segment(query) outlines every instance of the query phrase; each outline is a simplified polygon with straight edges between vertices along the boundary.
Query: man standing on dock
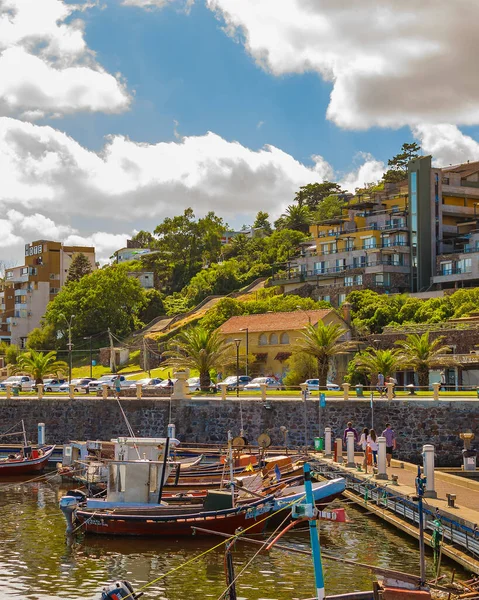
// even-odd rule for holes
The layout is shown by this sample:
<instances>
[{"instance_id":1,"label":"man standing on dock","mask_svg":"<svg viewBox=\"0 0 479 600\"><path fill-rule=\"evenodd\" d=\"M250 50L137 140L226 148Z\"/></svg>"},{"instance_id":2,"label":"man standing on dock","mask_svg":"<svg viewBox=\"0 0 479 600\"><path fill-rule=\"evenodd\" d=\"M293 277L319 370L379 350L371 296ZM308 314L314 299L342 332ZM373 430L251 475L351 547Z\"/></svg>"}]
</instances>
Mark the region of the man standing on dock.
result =
<instances>
[{"instance_id":1,"label":"man standing on dock","mask_svg":"<svg viewBox=\"0 0 479 600\"><path fill-rule=\"evenodd\" d=\"M393 456L393 452L396 448L396 438L394 430L392 430L390 422L386 424L386 429L382 432L382 436L386 438L386 450L387 466L390 467L391 465L391 460Z\"/></svg>"},{"instance_id":2,"label":"man standing on dock","mask_svg":"<svg viewBox=\"0 0 479 600\"><path fill-rule=\"evenodd\" d=\"M358 433L356 429L352 427L352 422L347 422L347 427L344 431L343 438L343 444L346 445L347 441L347 434L351 431L354 435L355 443L357 444L359 440L359 438Z\"/></svg>"}]
</instances>

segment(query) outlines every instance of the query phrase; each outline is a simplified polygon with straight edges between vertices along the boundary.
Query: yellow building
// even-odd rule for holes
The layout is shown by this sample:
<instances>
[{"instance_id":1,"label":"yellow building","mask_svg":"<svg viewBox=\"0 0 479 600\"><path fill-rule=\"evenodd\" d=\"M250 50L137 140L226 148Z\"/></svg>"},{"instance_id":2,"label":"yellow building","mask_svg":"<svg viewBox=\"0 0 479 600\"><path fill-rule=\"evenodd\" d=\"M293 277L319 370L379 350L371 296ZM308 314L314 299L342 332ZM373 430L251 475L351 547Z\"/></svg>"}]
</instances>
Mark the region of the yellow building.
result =
<instances>
[{"instance_id":1,"label":"yellow building","mask_svg":"<svg viewBox=\"0 0 479 600\"><path fill-rule=\"evenodd\" d=\"M332 309L311 310L257 314L232 317L221 326L218 331L229 343L240 339L239 346L243 373L246 353L249 357L248 376L275 376L280 379L287 371L286 361L291 355L294 347L303 330L308 323L315 325L320 321L326 324L337 323L343 326L345 330L345 340L350 337L349 325ZM334 361L330 375L331 382L341 383L347 367L347 357Z\"/></svg>"}]
</instances>

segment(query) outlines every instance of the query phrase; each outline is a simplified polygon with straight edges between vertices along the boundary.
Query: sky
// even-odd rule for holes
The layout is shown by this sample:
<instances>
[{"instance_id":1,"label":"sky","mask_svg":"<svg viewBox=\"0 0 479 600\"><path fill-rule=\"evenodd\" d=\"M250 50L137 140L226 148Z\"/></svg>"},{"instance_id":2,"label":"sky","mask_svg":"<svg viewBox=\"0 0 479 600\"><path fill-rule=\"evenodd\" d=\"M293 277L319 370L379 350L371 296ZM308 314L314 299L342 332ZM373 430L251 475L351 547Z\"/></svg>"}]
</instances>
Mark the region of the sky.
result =
<instances>
[{"instance_id":1,"label":"sky","mask_svg":"<svg viewBox=\"0 0 479 600\"><path fill-rule=\"evenodd\" d=\"M0 0L0 260L8 266L22 263L24 244L37 239L56 239L68 244L95 245L99 260L104 261L139 229L153 230L157 224L191 206L198 217L213 209L233 228L252 223L260 208L276 219L291 202L299 185L333 179L349 190L380 179L388 159L399 151L402 143L416 141L438 166L479 159L479 79L477 69L479 3L474 0L426 0L422 2L387 0L187 0Z\"/></svg>"}]
</instances>

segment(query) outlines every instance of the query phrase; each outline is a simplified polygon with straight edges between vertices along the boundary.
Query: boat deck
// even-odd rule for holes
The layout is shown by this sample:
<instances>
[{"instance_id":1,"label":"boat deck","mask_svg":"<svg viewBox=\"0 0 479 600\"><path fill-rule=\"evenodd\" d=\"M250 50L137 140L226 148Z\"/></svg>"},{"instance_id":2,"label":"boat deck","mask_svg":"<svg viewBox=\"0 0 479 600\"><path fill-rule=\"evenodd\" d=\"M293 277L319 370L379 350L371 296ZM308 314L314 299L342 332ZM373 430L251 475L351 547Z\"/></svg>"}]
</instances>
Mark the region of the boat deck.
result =
<instances>
[{"instance_id":1,"label":"boat deck","mask_svg":"<svg viewBox=\"0 0 479 600\"><path fill-rule=\"evenodd\" d=\"M395 460L391 462L391 467L387 468L388 480L377 480L368 467L368 474L355 468L349 468L324 457L320 454L314 454L316 458L327 476L342 474L348 481L346 496L350 499L409 534L417 537L417 504L413 499L416 495L415 481L417 474L417 465ZM423 502L430 531L432 527L432 522L436 516L440 517L444 533L444 553L475 573L479 573L479 482L435 470L435 488L438 498L424 498ZM455 507L449 506L447 494L455 494ZM356 463L362 463L362 457L356 456ZM397 483L392 480L392 475L397 476ZM425 540L430 543L430 536Z\"/></svg>"}]
</instances>

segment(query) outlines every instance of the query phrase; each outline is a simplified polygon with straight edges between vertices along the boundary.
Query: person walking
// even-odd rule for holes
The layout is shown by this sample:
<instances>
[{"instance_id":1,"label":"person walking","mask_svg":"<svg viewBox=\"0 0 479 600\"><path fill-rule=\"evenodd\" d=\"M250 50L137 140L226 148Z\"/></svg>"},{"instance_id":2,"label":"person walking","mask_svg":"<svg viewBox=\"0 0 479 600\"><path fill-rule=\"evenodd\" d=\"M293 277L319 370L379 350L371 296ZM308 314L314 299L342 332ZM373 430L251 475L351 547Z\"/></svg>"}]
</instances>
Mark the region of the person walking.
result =
<instances>
[{"instance_id":1,"label":"person walking","mask_svg":"<svg viewBox=\"0 0 479 600\"><path fill-rule=\"evenodd\" d=\"M373 458L373 464L376 468L377 467L378 459L378 450L379 446L378 445L376 433L374 429L371 429L368 436L367 441L368 444L371 450Z\"/></svg>"},{"instance_id":2,"label":"person walking","mask_svg":"<svg viewBox=\"0 0 479 600\"><path fill-rule=\"evenodd\" d=\"M367 472L367 448L368 444L367 439L368 441L369 432L368 428L365 427L362 432L360 437L359 444L361 448L364 453L363 464L366 474Z\"/></svg>"},{"instance_id":3,"label":"person walking","mask_svg":"<svg viewBox=\"0 0 479 600\"><path fill-rule=\"evenodd\" d=\"M119 375L115 380L114 384L115 388L116 396L117 399L120 399L121 387L121 383Z\"/></svg>"},{"instance_id":4,"label":"person walking","mask_svg":"<svg viewBox=\"0 0 479 600\"><path fill-rule=\"evenodd\" d=\"M386 429L382 432L382 436L386 438L386 452L387 466L390 467L391 465L391 460L393 456L393 453L396 448L396 436L394 431L391 427L390 423L386 423Z\"/></svg>"},{"instance_id":5,"label":"person walking","mask_svg":"<svg viewBox=\"0 0 479 600\"><path fill-rule=\"evenodd\" d=\"M378 375L376 388L380 395L380 398L383 398L385 393L385 379L383 374L379 373Z\"/></svg>"},{"instance_id":6,"label":"person walking","mask_svg":"<svg viewBox=\"0 0 479 600\"><path fill-rule=\"evenodd\" d=\"M396 396L395 388L397 384L397 380L394 377L390 376L387 378L387 382L391 384L392 384L392 395L394 399Z\"/></svg>"},{"instance_id":7,"label":"person walking","mask_svg":"<svg viewBox=\"0 0 479 600\"><path fill-rule=\"evenodd\" d=\"M351 431L354 435L355 443L358 444L359 438L357 430L352 426L352 422L350 420L347 424L347 428L344 430L343 439L343 443L346 447L347 439L347 434Z\"/></svg>"}]
</instances>

